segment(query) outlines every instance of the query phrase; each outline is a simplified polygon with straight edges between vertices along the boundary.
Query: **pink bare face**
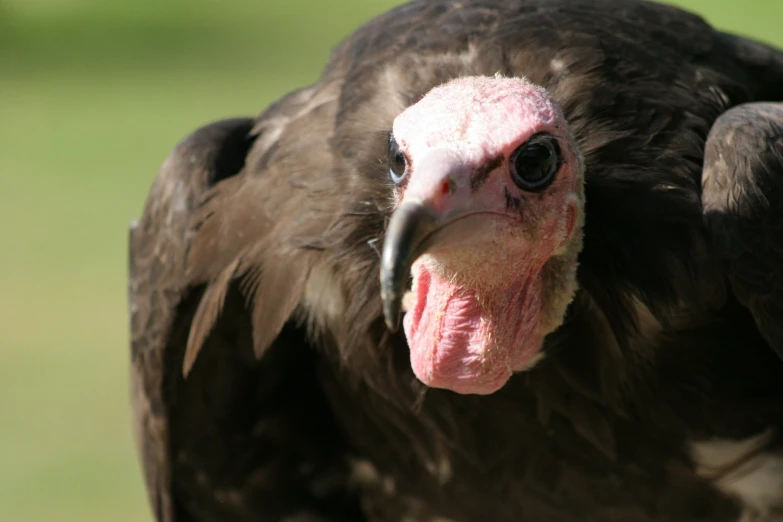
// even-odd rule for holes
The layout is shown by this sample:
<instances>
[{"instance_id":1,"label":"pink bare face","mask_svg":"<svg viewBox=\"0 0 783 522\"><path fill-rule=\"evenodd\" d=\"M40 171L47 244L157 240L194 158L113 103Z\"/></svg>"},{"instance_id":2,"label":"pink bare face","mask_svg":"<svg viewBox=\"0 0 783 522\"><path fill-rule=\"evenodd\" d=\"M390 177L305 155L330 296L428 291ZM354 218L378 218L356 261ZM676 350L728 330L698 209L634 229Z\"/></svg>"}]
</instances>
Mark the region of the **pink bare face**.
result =
<instances>
[{"instance_id":1,"label":"pink bare face","mask_svg":"<svg viewBox=\"0 0 783 522\"><path fill-rule=\"evenodd\" d=\"M463 77L437 87L394 119L391 148L391 174L397 185L395 196L396 209L385 239L382 278L385 305L400 301L401 271L412 274L412 292L401 301L407 312L403 322L415 375L426 385L460 393L491 394L503 386L514 373L532 367L538 359L543 338L560 324L575 289L576 258L581 247L583 197L581 160L560 109L544 90L518 78ZM386 311L387 323L395 322L393 306Z\"/></svg>"}]
</instances>

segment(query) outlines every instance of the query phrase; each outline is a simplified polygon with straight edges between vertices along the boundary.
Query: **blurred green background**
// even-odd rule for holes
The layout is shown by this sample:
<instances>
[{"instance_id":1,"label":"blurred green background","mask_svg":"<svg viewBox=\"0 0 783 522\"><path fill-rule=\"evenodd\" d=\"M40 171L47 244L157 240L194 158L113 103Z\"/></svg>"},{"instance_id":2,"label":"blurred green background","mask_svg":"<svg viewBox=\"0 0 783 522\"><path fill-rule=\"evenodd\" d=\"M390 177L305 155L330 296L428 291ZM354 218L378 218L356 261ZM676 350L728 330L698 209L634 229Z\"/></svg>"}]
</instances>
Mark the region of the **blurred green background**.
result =
<instances>
[{"instance_id":1,"label":"blurred green background","mask_svg":"<svg viewBox=\"0 0 783 522\"><path fill-rule=\"evenodd\" d=\"M131 433L127 395L126 242L128 222L140 213L147 190L162 160L177 141L200 125L225 116L252 115L288 90L315 79L331 47L366 19L398 2L391 0L5 0L0 0L0 522L106 521L123 522L150 520ZM678 3L703 14L717 26L783 46L783 2L694 0Z\"/></svg>"}]
</instances>

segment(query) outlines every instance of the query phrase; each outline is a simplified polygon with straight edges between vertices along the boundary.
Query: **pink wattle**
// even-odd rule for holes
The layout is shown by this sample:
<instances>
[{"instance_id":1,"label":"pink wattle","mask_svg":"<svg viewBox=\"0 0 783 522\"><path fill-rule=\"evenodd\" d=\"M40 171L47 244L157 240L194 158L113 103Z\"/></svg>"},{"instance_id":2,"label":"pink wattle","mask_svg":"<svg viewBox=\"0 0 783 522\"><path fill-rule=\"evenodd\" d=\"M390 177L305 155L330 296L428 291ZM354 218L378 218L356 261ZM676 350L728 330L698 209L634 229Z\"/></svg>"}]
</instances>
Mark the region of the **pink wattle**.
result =
<instances>
[{"instance_id":1,"label":"pink wattle","mask_svg":"<svg viewBox=\"0 0 783 522\"><path fill-rule=\"evenodd\" d=\"M542 337L537 328L540 323L541 278L539 273L524 276L502 288L496 288L482 296L478 290L447 281L433 271L420 259L413 267L413 280L414 304L405 316L403 324L411 353L411 364L416 377L429 387L446 389L463 394L491 394L503 387L514 372L523 370L533 365L541 343Z\"/></svg>"}]
</instances>

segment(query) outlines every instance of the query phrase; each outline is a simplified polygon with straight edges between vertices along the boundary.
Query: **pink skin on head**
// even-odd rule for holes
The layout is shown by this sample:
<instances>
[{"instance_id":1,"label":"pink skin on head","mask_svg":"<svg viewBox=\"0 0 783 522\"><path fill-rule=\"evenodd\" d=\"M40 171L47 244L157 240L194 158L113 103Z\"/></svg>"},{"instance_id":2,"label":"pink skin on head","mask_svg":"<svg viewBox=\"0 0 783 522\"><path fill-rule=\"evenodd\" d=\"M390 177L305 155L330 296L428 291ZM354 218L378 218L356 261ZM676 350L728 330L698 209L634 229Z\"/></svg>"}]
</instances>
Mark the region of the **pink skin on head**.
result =
<instances>
[{"instance_id":1,"label":"pink skin on head","mask_svg":"<svg viewBox=\"0 0 783 522\"><path fill-rule=\"evenodd\" d=\"M575 147L559 108L543 90L520 78L464 77L437 87L396 118L392 132L408 160L408 176L395 195L397 206L406 201L425 203L447 224L432 245L413 265L412 301L403 322L411 353L412 370L427 386L449 389L458 393L489 394L501 388L515 372L530 368L536 361L545 332L542 323L547 311L544 292L547 262L564 249L573 232L580 209L578 196L581 180ZM546 132L558 138L564 161L551 186L539 194L521 190L513 181L508 160L513 151L535 134Z\"/></svg>"}]
</instances>

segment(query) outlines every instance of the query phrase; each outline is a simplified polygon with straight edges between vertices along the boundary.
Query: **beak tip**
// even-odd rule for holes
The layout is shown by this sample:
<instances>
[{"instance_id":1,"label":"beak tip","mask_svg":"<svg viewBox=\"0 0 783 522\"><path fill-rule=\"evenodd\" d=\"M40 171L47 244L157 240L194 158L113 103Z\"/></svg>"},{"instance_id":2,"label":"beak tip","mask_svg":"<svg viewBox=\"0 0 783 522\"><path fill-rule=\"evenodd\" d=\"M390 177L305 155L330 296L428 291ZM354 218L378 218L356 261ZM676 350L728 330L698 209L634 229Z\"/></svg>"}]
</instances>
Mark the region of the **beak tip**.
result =
<instances>
[{"instance_id":1,"label":"beak tip","mask_svg":"<svg viewBox=\"0 0 783 522\"><path fill-rule=\"evenodd\" d=\"M397 332L399 325L399 317L400 313L399 308L399 300L391 298L391 299L384 295L382 300L383 302L383 309L384 321L388 329L393 332Z\"/></svg>"},{"instance_id":2,"label":"beak tip","mask_svg":"<svg viewBox=\"0 0 783 522\"><path fill-rule=\"evenodd\" d=\"M385 318L385 323L387 327L388 330L393 333L396 333L398 329L398 321L392 321L389 317Z\"/></svg>"}]
</instances>

